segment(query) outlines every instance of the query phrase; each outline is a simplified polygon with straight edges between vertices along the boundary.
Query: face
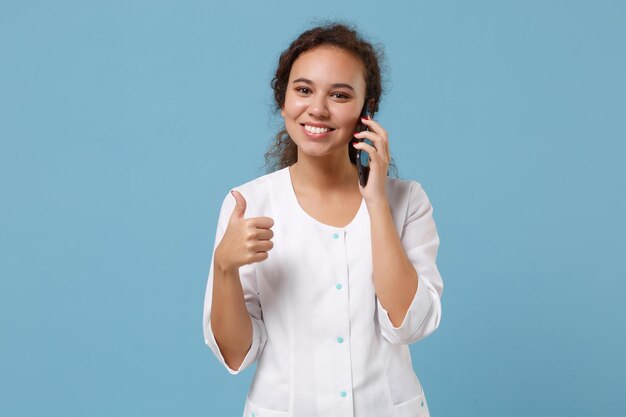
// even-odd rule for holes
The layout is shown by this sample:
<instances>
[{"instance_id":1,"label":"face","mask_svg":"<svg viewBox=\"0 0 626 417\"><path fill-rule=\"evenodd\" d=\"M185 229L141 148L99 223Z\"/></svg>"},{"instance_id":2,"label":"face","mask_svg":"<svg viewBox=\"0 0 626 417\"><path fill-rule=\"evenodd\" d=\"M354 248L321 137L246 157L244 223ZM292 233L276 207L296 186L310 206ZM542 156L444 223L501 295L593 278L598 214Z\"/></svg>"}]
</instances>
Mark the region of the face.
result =
<instances>
[{"instance_id":1,"label":"face","mask_svg":"<svg viewBox=\"0 0 626 417\"><path fill-rule=\"evenodd\" d=\"M284 118L287 131L298 147L298 152L313 156L322 156L348 153L347 145L353 138L353 134L364 104L366 86L363 64L357 57L339 48L328 46L319 46L304 53L292 64L283 108L280 113Z\"/></svg>"}]
</instances>

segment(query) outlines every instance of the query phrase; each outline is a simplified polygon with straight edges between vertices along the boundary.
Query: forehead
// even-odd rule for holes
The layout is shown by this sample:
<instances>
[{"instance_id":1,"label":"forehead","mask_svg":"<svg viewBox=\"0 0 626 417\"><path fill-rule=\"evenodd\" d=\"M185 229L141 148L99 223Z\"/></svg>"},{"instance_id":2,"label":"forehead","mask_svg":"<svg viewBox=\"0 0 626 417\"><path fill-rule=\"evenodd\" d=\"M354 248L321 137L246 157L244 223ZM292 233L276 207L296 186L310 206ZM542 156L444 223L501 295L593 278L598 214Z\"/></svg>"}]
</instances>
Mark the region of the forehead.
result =
<instances>
[{"instance_id":1,"label":"forehead","mask_svg":"<svg viewBox=\"0 0 626 417\"><path fill-rule=\"evenodd\" d=\"M358 85L365 82L364 67L360 59L351 53L338 47L323 45L307 51L300 55L293 64L290 73L290 81L302 77L311 80L315 83L349 83Z\"/></svg>"}]
</instances>

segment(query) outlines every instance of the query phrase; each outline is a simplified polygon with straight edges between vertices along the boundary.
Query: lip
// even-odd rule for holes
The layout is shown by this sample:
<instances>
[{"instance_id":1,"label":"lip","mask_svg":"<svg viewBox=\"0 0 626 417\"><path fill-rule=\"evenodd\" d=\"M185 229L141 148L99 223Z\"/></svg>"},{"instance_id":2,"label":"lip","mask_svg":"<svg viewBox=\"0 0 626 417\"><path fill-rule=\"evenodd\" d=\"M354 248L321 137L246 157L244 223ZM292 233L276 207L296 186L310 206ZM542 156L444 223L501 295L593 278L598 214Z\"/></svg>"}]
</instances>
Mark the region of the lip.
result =
<instances>
[{"instance_id":1,"label":"lip","mask_svg":"<svg viewBox=\"0 0 626 417\"><path fill-rule=\"evenodd\" d=\"M323 123L309 122L304 122L306 123L301 123L302 126L307 125L314 127L327 128L332 129L330 126Z\"/></svg>"},{"instance_id":2,"label":"lip","mask_svg":"<svg viewBox=\"0 0 626 417\"><path fill-rule=\"evenodd\" d=\"M331 128L328 126L323 124L317 123L304 123L306 124L301 124L301 128L305 135L311 138L315 139L319 139L324 138L334 132L335 129ZM316 134L310 132L305 129L305 125L307 125L315 127L327 128L332 129L328 131L328 132Z\"/></svg>"}]
</instances>

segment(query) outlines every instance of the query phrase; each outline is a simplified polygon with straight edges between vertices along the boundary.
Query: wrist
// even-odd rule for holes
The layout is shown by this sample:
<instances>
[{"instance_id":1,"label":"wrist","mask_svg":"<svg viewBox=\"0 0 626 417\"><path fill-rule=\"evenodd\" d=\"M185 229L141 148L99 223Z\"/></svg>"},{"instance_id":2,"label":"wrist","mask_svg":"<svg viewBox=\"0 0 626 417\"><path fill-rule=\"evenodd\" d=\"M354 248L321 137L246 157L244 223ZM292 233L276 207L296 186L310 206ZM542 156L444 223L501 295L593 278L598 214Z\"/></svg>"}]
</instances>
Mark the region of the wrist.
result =
<instances>
[{"instance_id":1,"label":"wrist","mask_svg":"<svg viewBox=\"0 0 626 417\"><path fill-rule=\"evenodd\" d=\"M381 199L366 201L366 205L368 209L368 211L383 210L388 210L390 209L388 201L386 198L381 198Z\"/></svg>"},{"instance_id":2,"label":"wrist","mask_svg":"<svg viewBox=\"0 0 626 417\"><path fill-rule=\"evenodd\" d=\"M221 253L218 246L215 252L213 263L214 271L218 274L222 276L228 276L238 271L238 267L234 266L225 259Z\"/></svg>"}]
</instances>

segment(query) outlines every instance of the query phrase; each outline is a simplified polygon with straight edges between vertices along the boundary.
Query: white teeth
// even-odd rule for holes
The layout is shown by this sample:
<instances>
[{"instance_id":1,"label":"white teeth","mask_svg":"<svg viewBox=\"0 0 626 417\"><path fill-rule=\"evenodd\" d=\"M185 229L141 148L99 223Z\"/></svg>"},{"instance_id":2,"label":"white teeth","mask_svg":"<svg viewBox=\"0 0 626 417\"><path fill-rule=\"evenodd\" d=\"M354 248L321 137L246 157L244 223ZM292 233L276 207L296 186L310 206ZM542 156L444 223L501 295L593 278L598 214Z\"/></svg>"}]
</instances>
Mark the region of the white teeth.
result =
<instances>
[{"instance_id":1,"label":"white teeth","mask_svg":"<svg viewBox=\"0 0 626 417\"><path fill-rule=\"evenodd\" d=\"M331 130L328 128L315 127L307 125L304 125L305 130L306 130L311 133L316 134L326 133L327 132Z\"/></svg>"}]
</instances>

